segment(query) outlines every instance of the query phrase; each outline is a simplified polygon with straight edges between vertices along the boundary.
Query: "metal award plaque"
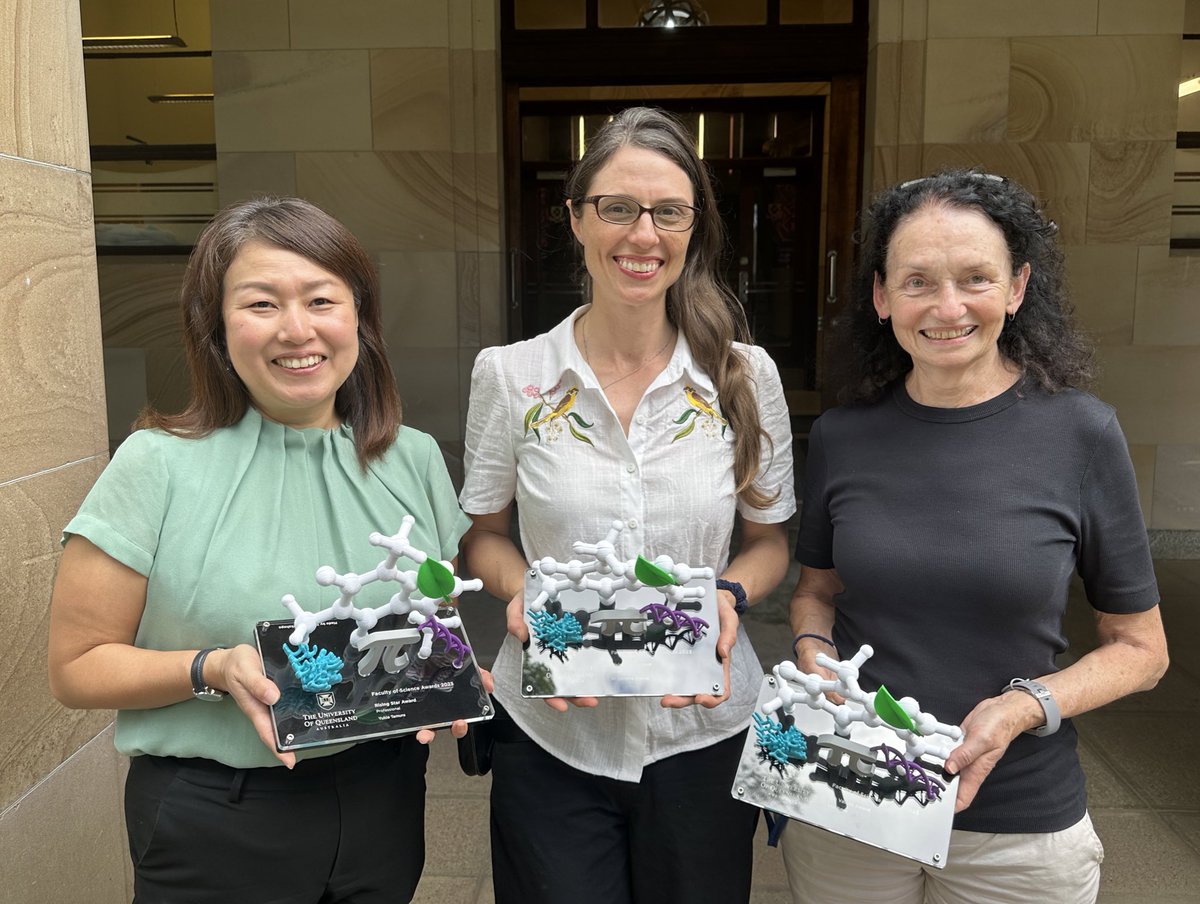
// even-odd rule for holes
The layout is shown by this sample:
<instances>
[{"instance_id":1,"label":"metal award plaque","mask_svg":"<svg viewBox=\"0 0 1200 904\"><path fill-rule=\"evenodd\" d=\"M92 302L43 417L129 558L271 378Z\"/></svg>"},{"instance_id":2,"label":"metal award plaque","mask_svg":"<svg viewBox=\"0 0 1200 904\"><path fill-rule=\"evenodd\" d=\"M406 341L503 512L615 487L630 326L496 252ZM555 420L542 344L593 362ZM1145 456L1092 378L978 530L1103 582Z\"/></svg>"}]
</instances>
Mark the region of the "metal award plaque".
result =
<instances>
[{"instance_id":1,"label":"metal award plaque","mask_svg":"<svg viewBox=\"0 0 1200 904\"><path fill-rule=\"evenodd\" d=\"M801 672L790 662L781 663L764 679L731 793L736 799L937 868L945 868L959 777L945 774L942 763L963 736L960 727L939 723L910 698L894 701L884 687L869 695L857 685L858 667L874 652L865 645L853 659L840 662L818 655L818 663L839 675L835 681ZM843 702L834 704L825 693L839 694Z\"/></svg>"},{"instance_id":2,"label":"metal award plaque","mask_svg":"<svg viewBox=\"0 0 1200 904\"><path fill-rule=\"evenodd\" d=\"M722 695L725 690L724 668L716 653L719 619L713 570L673 562L669 558L618 560L613 547L622 525L615 521L606 539L594 544L574 542L573 553L592 557L561 563L547 557L534 563L525 575L525 619L531 638L524 653L521 692L524 697L600 696Z\"/></svg>"}]
</instances>

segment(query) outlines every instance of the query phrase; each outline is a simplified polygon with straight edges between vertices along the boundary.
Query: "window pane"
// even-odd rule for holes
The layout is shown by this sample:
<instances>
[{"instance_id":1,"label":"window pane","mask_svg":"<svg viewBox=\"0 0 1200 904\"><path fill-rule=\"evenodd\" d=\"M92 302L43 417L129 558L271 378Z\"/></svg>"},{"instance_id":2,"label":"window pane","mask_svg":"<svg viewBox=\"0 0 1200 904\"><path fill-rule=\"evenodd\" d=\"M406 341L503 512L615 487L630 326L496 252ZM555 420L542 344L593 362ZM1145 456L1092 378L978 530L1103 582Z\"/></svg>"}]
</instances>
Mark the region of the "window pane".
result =
<instances>
[{"instance_id":1,"label":"window pane","mask_svg":"<svg viewBox=\"0 0 1200 904\"><path fill-rule=\"evenodd\" d=\"M808 158L814 154L814 126L812 111L801 109L774 111L680 111L675 114L696 140L701 157L710 161L771 158ZM579 159L583 148L595 133L610 117L607 113L584 115L522 115L522 159L528 162L569 164Z\"/></svg>"},{"instance_id":2,"label":"window pane","mask_svg":"<svg viewBox=\"0 0 1200 904\"><path fill-rule=\"evenodd\" d=\"M1200 149L1176 149L1174 187L1172 202L1171 240L1184 239L1200 243Z\"/></svg>"},{"instance_id":3,"label":"window pane","mask_svg":"<svg viewBox=\"0 0 1200 904\"><path fill-rule=\"evenodd\" d=\"M93 161L92 181L96 242L101 251L117 247L180 246L184 254L194 243L199 233L219 209L216 187L216 165L214 161L149 160L132 162L112 161Z\"/></svg>"},{"instance_id":4,"label":"window pane","mask_svg":"<svg viewBox=\"0 0 1200 904\"><path fill-rule=\"evenodd\" d=\"M709 18L709 25L766 25L766 0L703 0L703 6Z\"/></svg>"},{"instance_id":5,"label":"window pane","mask_svg":"<svg viewBox=\"0 0 1200 904\"><path fill-rule=\"evenodd\" d=\"M588 141L611 117L607 113L583 115L522 115L522 160L532 162L568 164L581 158Z\"/></svg>"},{"instance_id":6,"label":"window pane","mask_svg":"<svg viewBox=\"0 0 1200 904\"><path fill-rule=\"evenodd\" d=\"M700 115L697 125L697 136L700 155L707 160L729 160L737 156L736 138L739 115L726 112L708 112Z\"/></svg>"},{"instance_id":7,"label":"window pane","mask_svg":"<svg viewBox=\"0 0 1200 904\"><path fill-rule=\"evenodd\" d=\"M1178 248L1181 244L1194 254L1200 245L1200 148L1188 147L1177 147L1175 154L1174 188L1172 202L1171 233L1172 244ZM1200 133L1200 90L1196 90L1195 80L1200 78L1200 40L1183 40L1180 75L1180 91L1187 91L1178 100L1177 130L1181 133ZM1189 10L1194 6L1200 7L1200 3L1189 3Z\"/></svg>"},{"instance_id":8,"label":"window pane","mask_svg":"<svg viewBox=\"0 0 1200 904\"><path fill-rule=\"evenodd\" d=\"M586 0L514 0L514 8L515 28L520 29L565 29L586 27Z\"/></svg>"},{"instance_id":9,"label":"window pane","mask_svg":"<svg viewBox=\"0 0 1200 904\"><path fill-rule=\"evenodd\" d=\"M1178 105L1179 114L1177 124L1177 131L1200 131L1200 91L1193 91L1180 97ZM1181 42L1182 49L1180 75L1180 84L1200 77L1200 40L1185 40Z\"/></svg>"},{"instance_id":10,"label":"window pane","mask_svg":"<svg viewBox=\"0 0 1200 904\"><path fill-rule=\"evenodd\" d=\"M853 22L853 0L780 0L780 24L847 24Z\"/></svg>"},{"instance_id":11,"label":"window pane","mask_svg":"<svg viewBox=\"0 0 1200 904\"><path fill-rule=\"evenodd\" d=\"M748 112L744 114L743 135L741 146L741 156L748 158L777 157L786 158L811 156L813 152L813 124L811 112L802 110L775 112Z\"/></svg>"},{"instance_id":12,"label":"window pane","mask_svg":"<svg viewBox=\"0 0 1200 904\"><path fill-rule=\"evenodd\" d=\"M577 118L570 116L535 116L527 115L522 117L522 159L526 161L571 161L572 133L571 123Z\"/></svg>"}]
</instances>

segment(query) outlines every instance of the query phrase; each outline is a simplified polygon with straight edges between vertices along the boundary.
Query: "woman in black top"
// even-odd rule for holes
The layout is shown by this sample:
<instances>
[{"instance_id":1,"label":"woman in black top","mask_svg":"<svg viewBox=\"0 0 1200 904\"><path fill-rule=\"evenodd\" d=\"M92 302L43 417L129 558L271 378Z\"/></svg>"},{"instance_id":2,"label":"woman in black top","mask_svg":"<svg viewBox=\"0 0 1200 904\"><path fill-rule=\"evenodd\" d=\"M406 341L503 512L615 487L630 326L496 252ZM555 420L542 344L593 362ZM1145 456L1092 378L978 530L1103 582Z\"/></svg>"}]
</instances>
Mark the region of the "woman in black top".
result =
<instances>
[{"instance_id":1,"label":"woman in black top","mask_svg":"<svg viewBox=\"0 0 1200 904\"><path fill-rule=\"evenodd\" d=\"M1071 321L1056 228L1025 189L1003 177L956 170L898 185L880 194L869 211L852 318L854 374L848 405L823 415L811 435L797 559L804 565L790 608L799 667L817 673L816 654L850 658L864 642L876 649L862 670L863 683L913 697L942 721L962 724L967 738L946 760L947 771L961 775L948 865L940 871L793 822L784 836L785 857L796 902L1095 900L1102 850L1087 817L1083 775L1069 717L1155 685L1168 664L1155 580L1129 454L1112 408L1082 390L1090 375L1091 351ZM1099 647L1060 671L1054 659L1067 648L1061 624L1073 572L1080 573L1096 619Z\"/></svg>"}]
</instances>

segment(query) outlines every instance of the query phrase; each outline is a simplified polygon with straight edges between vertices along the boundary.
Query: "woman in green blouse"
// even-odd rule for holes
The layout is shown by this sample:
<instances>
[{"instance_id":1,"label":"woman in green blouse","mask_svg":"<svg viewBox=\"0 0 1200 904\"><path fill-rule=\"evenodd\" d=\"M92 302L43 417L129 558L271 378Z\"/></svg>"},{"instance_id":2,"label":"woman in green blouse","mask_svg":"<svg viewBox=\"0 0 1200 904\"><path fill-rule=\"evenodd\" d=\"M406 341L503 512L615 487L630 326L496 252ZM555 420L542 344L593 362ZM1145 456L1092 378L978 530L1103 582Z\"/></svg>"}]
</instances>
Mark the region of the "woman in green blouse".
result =
<instances>
[{"instance_id":1,"label":"woman in green blouse","mask_svg":"<svg viewBox=\"0 0 1200 904\"><path fill-rule=\"evenodd\" d=\"M453 559L466 526L435 440L401 424L400 401L383 347L377 274L362 247L343 225L306 201L263 198L224 209L201 234L187 267L182 294L185 344L192 385L191 400L181 414L144 413L63 534L65 547L52 601L49 677L54 695L68 707L117 709L116 746L131 758L125 804L137 902L397 902L411 899L423 866L425 746L433 734L276 754L268 708L279 696L250 641L255 622L286 617L280 595L291 591L311 612L332 600L311 578L318 564L375 563L379 552L367 543L371 531L397 529L406 514L416 518L409 542L439 559ZM391 591L379 583L363 589L359 605L386 604Z\"/></svg>"}]
</instances>

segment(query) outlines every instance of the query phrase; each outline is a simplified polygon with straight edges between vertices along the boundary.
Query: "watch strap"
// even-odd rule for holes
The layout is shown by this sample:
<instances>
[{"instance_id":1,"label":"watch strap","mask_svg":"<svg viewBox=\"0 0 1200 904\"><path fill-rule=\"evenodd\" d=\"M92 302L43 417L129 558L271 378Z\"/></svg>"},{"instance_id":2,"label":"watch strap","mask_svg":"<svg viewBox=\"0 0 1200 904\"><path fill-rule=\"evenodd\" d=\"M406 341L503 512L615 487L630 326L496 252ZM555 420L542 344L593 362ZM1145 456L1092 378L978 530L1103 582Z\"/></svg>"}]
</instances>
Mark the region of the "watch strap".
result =
<instances>
[{"instance_id":1,"label":"watch strap","mask_svg":"<svg viewBox=\"0 0 1200 904\"><path fill-rule=\"evenodd\" d=\"M1002 690L1001 694L1016 690L1020 690L1034 697L1042 708L1045 718L1045 724L1028 730L1027 733L1042 737L1054 734L1059 728L1061 724L1061 716L1059 708L1049 688L1039 682L1029 679L1015 678Z\"/></svg>"},{"instance_id":2,"label":"watch strap","mask_svg":"<svg viewBox=\"0 0 1200 904\"><path fill-rule=\"evenodd\" d=\"M198 699L209 701L221 700L226 696L225 692L210 687L204 682L203 673L203 665L208 655L216 649L225 649L221 646L202 649L197 653L192 662L190 672L193 694Z\"/></svg>"},{"instance_id":3,"label":"watch strap","mask_svg":"<svg viewBox=\"0 0 1200 904\"><path fill-rule=\"evenodd\" d=\"M735 602L735 611L739 616L743 614L748 610L749 606L746 593L743 586L740 583L723 579L716 579L716 588L719 590L725 590L729 592L734 596Z\"/></svg>"}]
</instances>

